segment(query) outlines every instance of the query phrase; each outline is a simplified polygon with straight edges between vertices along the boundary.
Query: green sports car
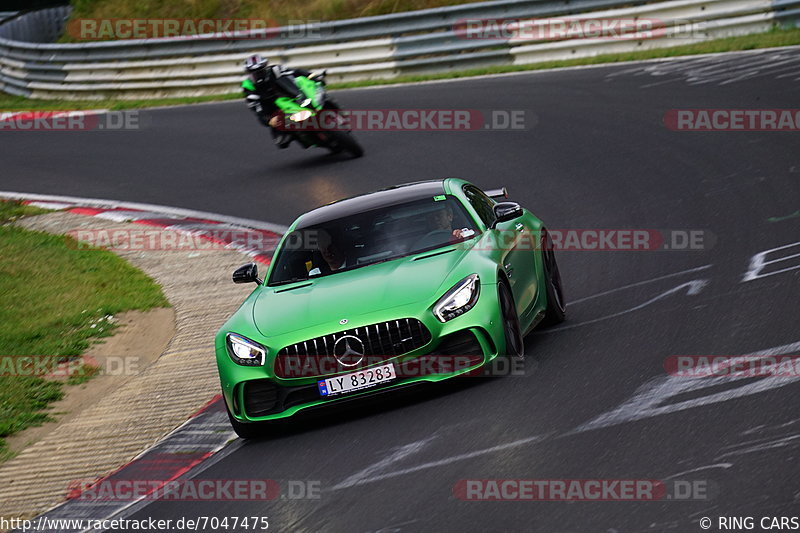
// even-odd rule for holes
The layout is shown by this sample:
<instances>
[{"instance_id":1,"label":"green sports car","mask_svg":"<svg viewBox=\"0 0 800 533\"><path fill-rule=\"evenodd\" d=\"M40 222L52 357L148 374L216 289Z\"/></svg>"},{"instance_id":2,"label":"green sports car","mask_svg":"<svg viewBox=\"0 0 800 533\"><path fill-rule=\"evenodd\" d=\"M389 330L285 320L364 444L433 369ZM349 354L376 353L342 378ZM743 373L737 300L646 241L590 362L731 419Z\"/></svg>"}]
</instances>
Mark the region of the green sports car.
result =
<instances>
[{"instance_id":1,"label":"green sports car","mask_svg":"<svg viewBox=\"0 0 800 533\"><path fill-rule=\"evenodd\" d=\"M258 436L264 422L291 416L304 410L422 382L435 382L478 371L499 356L522 357L524 336L541 322L554 323L564 320L565 304L553 248L542 222L518 204L505 200L505 189L486 192L461 179L450 178L397 186L335 202L303 214L292 224L280 242L264 280L260 279L254 262L241 267L232 274L234 283L257 283L256 288L216 335L215 346L222 391L233 428L243 438Z\"/></svg>"}]
</instances>

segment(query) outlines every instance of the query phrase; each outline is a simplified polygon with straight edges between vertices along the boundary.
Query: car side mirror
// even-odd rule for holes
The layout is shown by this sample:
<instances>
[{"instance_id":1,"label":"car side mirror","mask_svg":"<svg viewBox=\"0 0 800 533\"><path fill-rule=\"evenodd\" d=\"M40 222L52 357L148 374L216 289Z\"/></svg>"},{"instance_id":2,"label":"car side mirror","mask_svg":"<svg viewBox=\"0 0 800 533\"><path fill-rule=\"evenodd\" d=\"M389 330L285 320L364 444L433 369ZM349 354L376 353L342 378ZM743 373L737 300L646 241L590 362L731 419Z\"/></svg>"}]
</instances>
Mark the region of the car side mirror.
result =
<instances>
[{"instance_id":1,"label":"car side mirror","mask_svg":"<svg viewBox=\"0 0 800 533\"><path fill-rule=\"evenodd\" d=\"M256 263L248 263L236 269L233 273L232 278L233 282L238 284L254 282L260 285L264 282L258 278L258 268Z\"/></svg>"},{"instance_id":2,"label":"car side mirror","mask_svg":"<svg viewBox=\"0 0 800 533\"><path fill-rule=\"evenodd\" d=\"M517 202L499 202L494 205L495 222L492 227L496 226L499 223L509 221L519 217L523 215L523 209Z\"/></svg>"},{"instance_id":3,"label":"car side mirror","mask_svg":"<svg viewBox=\"0 0 800 533\"><path fill-rule=\"evenodd\" d=\"M502 188L488 190L484 191L487 196L494 199L508 199L508 192L506 187L500 187Z\"/></svg>"}]
</instances>

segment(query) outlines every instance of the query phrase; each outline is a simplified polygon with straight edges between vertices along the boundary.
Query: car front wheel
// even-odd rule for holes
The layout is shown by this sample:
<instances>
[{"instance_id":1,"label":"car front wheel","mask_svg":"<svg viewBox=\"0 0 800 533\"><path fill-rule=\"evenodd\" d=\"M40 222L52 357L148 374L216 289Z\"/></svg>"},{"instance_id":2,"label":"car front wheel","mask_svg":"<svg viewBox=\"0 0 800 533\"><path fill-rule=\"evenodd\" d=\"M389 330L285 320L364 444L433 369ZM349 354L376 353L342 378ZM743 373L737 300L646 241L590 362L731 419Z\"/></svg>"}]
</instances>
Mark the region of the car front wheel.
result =
<instances>
[{"instance_id":1,"label":"car front wheel","mask_svg":"<svg viewBox=\"0 0 800 533\"><path fill-rule=\"evenodd\" d=\"M230 422L233 429L238 436L243 439L255 439L264 435L264 423L243 423L239 421L233 416L224 399L223 399Z\"/></svg>"},{"instance_id":2,"label":"car front wheel","mask_svg":"<svg viewBox=\"0 0 800 533\"><path fill-rule=\"evenodd\" d=\"M498 296L501 315L505 337L505 354L509 356L520 357L524 356L524 343L518 317L511 292L506 282L502 281L498 284Z\"/></svg>"},{"instance_id":3,"label":"car front wheel","mask_svg":"<svg viewBox=\"0 0 800 533\"><path fill-rule=\"evenodd\" d=\"M566 314L566 305L564 297L560 272L556 260L553 248L553 244L548 234L544 234L542 250L543 258L547 300L547 306L543 325L553 325L564 321Z\"/></svg>"}]
</instances>

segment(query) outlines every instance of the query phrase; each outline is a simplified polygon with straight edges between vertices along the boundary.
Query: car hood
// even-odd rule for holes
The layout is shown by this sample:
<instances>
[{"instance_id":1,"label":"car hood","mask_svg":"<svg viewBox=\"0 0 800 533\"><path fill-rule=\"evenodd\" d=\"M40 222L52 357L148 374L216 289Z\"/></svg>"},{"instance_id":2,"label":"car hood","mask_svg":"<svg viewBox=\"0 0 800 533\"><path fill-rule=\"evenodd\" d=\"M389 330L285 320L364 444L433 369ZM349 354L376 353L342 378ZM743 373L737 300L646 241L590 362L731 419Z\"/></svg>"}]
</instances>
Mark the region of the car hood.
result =
<instances>
[{"instance_id":1,"label":"car hood","mask_svg":"<svg viewBox=\"0 0 800 533\"><path fill-rule=\"evenodd\" d=\"M353 324L359 316L377 311L419 302L432 305L449 287L451 273L463 262L468 252L464 247L457 246L446 253L441 249L338 273L305 282L263 289L254 303L253 310L254 323L261 333L268 337L323 324L330 324L332 332L343 327L338 324L340 320L347 319Z\"/></svg>"}]
</instances>

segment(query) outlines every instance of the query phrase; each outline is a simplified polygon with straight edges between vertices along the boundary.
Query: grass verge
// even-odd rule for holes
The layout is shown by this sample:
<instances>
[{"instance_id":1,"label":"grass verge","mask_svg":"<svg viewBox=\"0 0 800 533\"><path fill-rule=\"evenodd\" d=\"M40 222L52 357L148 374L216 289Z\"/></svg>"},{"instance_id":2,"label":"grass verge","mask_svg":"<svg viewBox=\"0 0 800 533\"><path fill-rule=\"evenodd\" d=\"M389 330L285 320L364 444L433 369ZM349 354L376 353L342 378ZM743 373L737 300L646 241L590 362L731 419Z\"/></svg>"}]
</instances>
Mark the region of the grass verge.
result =
<instances>
[{"instance_id":1,"label":"grass verge","mask_svg":"<svg viewBox=\"0 0 800 533\"><path fill-rule=\"evenodd\" d=\"M321 21L346 19L402 12L474 2L481 0L306 0L300 1L280 0L171 0L167 3L162 0L72 0L73 10L70 19L75 20L82 18L151 19L174 18L201 19L259 19L269 21L271 25L283 25L296 21Z\"/></svg>"},{"instance_id":2,"label":"grass verge","mask_svg":"<svg viewBox=\"0 0 800 533\"><path fill-rule=\"evenodd\" d=\"M485 75L599 64L616 63L639 60L758 49L796 45L800 44L800 28L782 29L777 28L768 32L701 42L695 44L626 53L601 55L593 57L547 62L528 65L508 65L429 75L407 76L384 80L367 80L329 85L331 89L351 88L435 80L463 78ZM0 93L0 110L12 111L19 110L61 110L84 109L109 109L114 110L133 109L173 105L182 105L216 101L236 100L241 98L240 93L236 92L231 94L196 97L141 100L95 100L91 101L37 100Z\"/></svg>"},{"instance_id":3,"label":"grass verge","mask_svg":"<svg viewBox=\"0 0 800 533\"><path fill-rule=\"evenodd\" d=\"M78 373L65 380L39 375L41 367L49 370L53 362L66 362L82 353L99 338L110 335L114 328L113 315L128 310L145 310L169 305L159 286L145 274L108 250L80 248L72 238L27 230L8 223L22 216L40 214L41 210L15 202L0 201L0 302L0 390L0 461L11 457L4 438L27 427L40 424L50 419L46 406L63 396L65 385L81 383L95 372L91 369Z\"/></svg>"}]
</instances>

